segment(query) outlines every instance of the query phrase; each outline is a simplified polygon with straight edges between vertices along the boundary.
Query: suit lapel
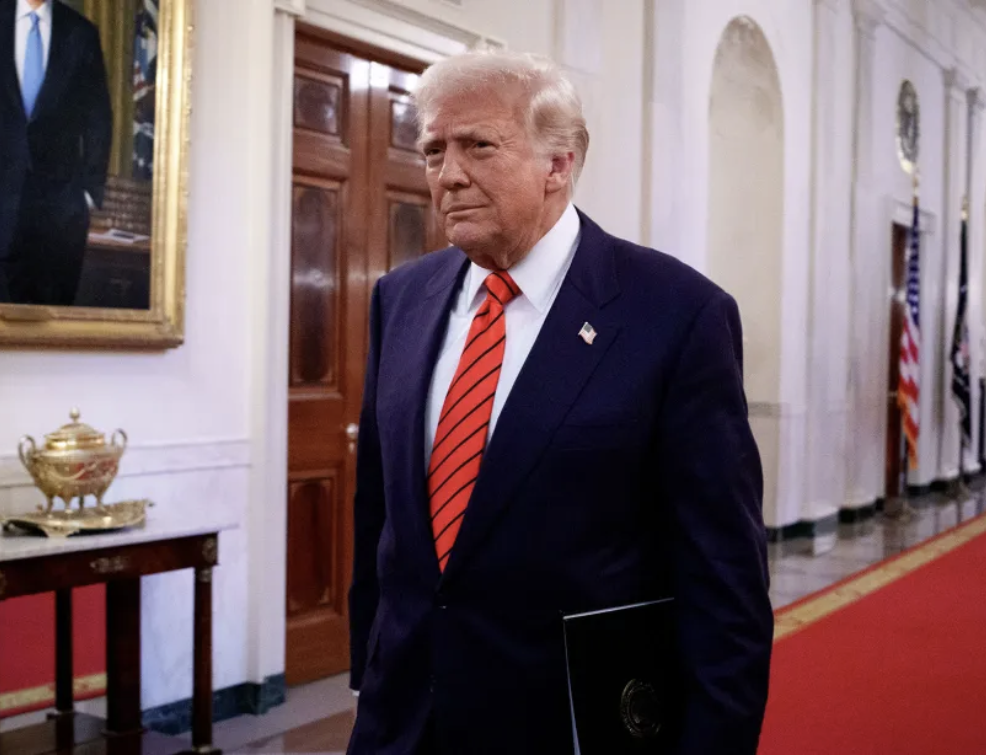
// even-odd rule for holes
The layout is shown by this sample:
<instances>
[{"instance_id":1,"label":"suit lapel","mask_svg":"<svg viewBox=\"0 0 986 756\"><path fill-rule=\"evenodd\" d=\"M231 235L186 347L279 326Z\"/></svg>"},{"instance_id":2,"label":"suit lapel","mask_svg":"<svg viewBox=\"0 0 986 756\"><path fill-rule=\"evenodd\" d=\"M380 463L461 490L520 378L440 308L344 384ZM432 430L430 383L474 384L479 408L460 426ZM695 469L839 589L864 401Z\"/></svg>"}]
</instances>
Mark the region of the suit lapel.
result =
<instances>
[{"instance_id":1,"label":"suit lapel","mask_svg":"<svg viewBox=\"0 0 986 756\"><path fill-rule=\"evenodd\" d=\"M16 2L12 0L0 3L0 50L0 87L4 97L18 113L24 115L23 100L17 74L15 55L15 24Z\"/></svg>"},{"instance_id":2,"label":"suit lapel","mask_svg":"<svg viewBox=\"0 0 986 756\"><path fill-rule=\"evenodd\" d=\"M34 122L50 104L55 103L62 88L69 80L68 71L71 61L69 53L69 38L71 34L71 18L67 9L59 2L53 2L51 6L52 20L52 29L49 54L43 82L31 118Z\"/></svg>"},{"instance_id":3,"label":"suit lapel","mask_svg":"<svg viewBox=\"0 0 986 756\"><path fill-rule=\"evenodd\" d=\"M606 234L580 212L582 239L567 276L504 406L484 456L480 473L442 580L450 580L482 543L532 471L585 384L617 336L620 326L614 315L607 316L605 305L618 295L619 290L613 253ZM579 331L587 321L598 333L590 346L578 336Z\"/></svg>"},{"instance_id":4,"label":"suit lapel","mask_svg":"<svg viewBox=\"0 0 986 756\"><path fill-rule=\"evenodd\" d=\"M402 318L401 329L395 342L400 351L392 363L400 366L400 375L392 378L391 384L397 395L393 401L398 410L391 414L393 437L398 443L392 453L399 455L400 478L405 482L396 487L409 493L408 505L392 508L393 516L406 520L396 524L396 532L412 535L417 553L438 577L438 566L431 529L425 475L426 459L425 444L425 410L433 372L444 338L448 318L458 286L468 268L468 260L461 251L455 250L452 259L425 285L423 294Z\"/></svg>"}]
</instances>

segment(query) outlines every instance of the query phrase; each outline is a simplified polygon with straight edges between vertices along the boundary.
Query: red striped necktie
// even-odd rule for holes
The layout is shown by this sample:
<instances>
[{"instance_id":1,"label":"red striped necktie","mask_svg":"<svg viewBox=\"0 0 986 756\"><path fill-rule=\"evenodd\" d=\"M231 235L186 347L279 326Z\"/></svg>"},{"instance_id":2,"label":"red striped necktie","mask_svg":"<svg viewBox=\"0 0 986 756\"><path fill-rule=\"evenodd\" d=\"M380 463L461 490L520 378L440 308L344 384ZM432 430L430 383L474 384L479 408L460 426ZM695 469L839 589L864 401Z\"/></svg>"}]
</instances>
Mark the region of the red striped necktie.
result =
<instances>
[{"instance_id":1,"label":"red striped necktie","mask_svg":"<svg viewBox=\"0 0 986 756\"><path fill-rule=\"evenodd\" d=\"M504 306L521 291L507 272L499 271L486 276L487 297L475 315L459 362L444 402L433 445L427 479L433 535L440 569L444 571L479 473L482 456L485 449L495 395L505 350L506 334Z\"/></svg>"}]
</instances>

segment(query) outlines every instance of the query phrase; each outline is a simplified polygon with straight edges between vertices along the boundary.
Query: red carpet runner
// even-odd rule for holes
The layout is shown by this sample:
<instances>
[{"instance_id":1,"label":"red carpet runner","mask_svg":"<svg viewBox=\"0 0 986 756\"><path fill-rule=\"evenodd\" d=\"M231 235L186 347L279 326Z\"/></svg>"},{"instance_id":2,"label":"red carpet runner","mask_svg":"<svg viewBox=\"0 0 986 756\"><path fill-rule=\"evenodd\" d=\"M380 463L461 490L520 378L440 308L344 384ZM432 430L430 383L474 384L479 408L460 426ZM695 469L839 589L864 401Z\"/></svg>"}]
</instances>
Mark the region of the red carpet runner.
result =
<instances>
[{"instance_id":1,"label":"red carpet runner","mask_svg":"<svg viewBox=\"0 0 986 756\"><path fill-rule=\"evenodd\" d=\"M54 594L48 594L18 598L0 602L0 718L27 711L49 708L54 700L55 643ZM102 585L73 590L73 644L76 700L99 696L105 688L105 593Z\"/></svg>"},{"instance_id":2,"label":"red carpet runner","mask_svg":"<svg viewBox=\"0 0 986 756\"><path fill-rule=\"evenodd\" d=\"M777 613L770 695L760 749L760 754L986 753L986 516L982 516Z\"/></svg>"}]
</instances>

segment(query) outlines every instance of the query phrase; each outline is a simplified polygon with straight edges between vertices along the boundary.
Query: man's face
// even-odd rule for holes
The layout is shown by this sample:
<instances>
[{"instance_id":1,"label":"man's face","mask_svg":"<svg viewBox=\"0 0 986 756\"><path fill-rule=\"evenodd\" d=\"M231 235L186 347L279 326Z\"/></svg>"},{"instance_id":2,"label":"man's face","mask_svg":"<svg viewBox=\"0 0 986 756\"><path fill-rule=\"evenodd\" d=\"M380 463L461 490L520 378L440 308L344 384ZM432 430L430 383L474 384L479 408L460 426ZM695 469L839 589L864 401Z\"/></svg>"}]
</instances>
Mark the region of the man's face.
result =
<instances>
[{"instance_id":1,"label":"man's face","mask_svg":"<svg viewBox=\"0 0 986 756\"><path fill-rule=\"evenodd\" d=\"M552 160L538 154L523 124L520 98L485 92L441 99L424 119L421 143L426 160L426 175L434 206L449 241L463 250L472 261L488 269L506 269L520 260L547 230L543 228L548 194L558 190L551 180Z\"/></svg>"}]
</instances>

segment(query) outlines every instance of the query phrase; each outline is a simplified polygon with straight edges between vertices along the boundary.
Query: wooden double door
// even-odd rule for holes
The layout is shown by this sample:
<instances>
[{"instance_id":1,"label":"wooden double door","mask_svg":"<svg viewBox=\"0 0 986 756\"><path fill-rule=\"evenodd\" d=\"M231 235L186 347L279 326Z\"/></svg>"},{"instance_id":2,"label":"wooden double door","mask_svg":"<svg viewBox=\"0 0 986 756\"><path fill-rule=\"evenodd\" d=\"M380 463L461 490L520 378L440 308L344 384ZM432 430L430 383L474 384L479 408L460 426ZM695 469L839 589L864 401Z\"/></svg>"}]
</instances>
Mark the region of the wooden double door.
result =
<instances>
[{"instance_id":1,"label":"wooden double door","mask_svg":"<svg viewBox=\"0 0 986 756\"><path fill-rule=\"evenodd\" d=\"M289 377L286 679L292 685L344 671L349 667L347 592L351 578L355 454L368 335L368 305L374 281L389 269L445 244L431 211L422 160L415 147L417 134L411 96L421 66L361 48L312 28L300 27L295 42L291 317Z\"/></svg>"}]
</instances>

